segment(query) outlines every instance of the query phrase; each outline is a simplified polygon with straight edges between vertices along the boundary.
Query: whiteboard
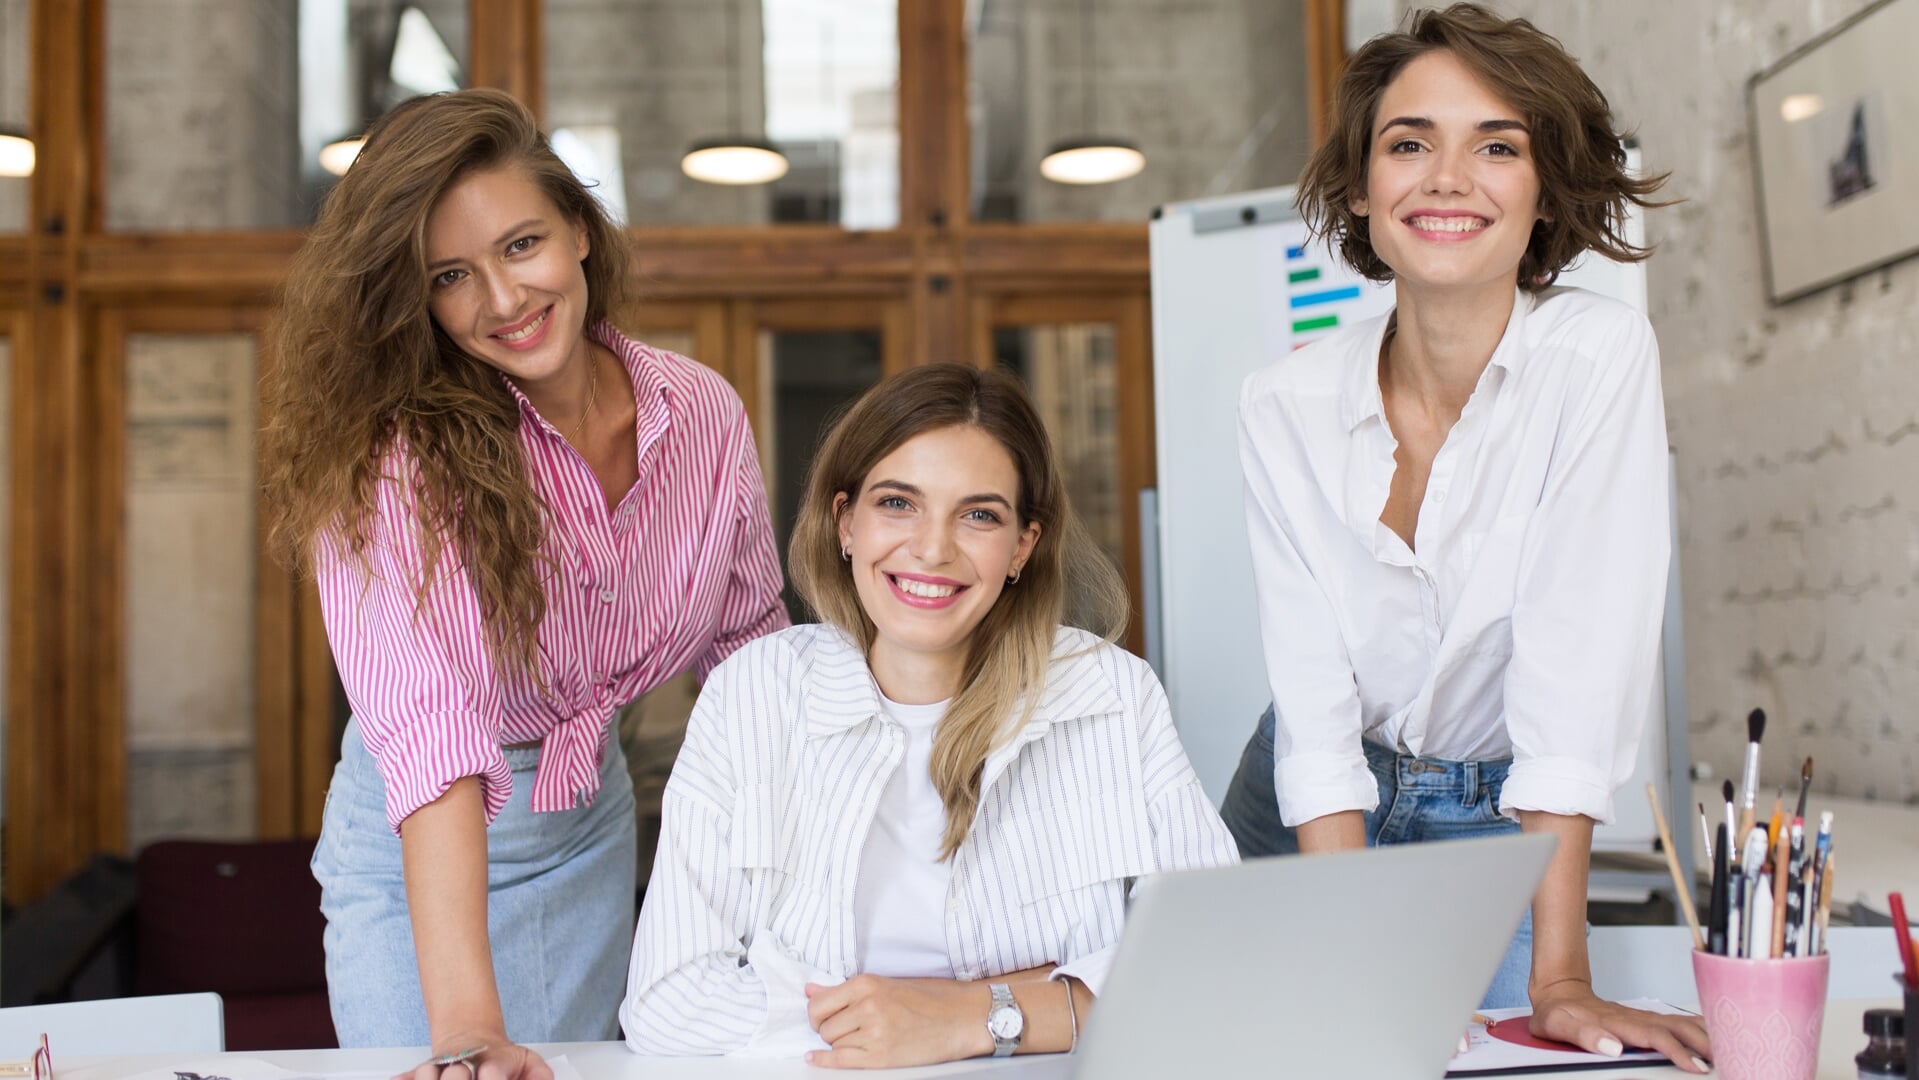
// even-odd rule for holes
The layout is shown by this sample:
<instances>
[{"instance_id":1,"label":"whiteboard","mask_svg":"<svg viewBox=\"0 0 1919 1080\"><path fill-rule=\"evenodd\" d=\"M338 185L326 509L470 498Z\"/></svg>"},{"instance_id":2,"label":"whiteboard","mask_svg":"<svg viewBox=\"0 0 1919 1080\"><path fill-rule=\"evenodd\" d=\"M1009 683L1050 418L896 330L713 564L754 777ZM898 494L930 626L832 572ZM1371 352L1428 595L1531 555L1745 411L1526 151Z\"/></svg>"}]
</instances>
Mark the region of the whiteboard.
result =
<instances>
[{"instance_id":1,"label":"whiteboard","mask_svg":"<svg viewBox=\"0 0 1919 1080\"><path fill-rule=\"evenodd\" d=\"M1237 405L1241 384L1250 373L1334 328L1382 314L1393 306L1392 289L1359 279L1321 245L1309 244L1290 186L1164 206L1156 213L1150 231L1158 490L1148 579L1153 588L1149 658L1166 686L1176 726L1201 781L1216 804L1222 797L1258 718L1270 700L1260 643L1237 445ZM1645 851L1656 834L1649 806L1636 794L1652 781L1665 799L1670 786L1664 696L1656 686L1635 776L1615 794L1616 821L1595 833L1595 849ZM1620 264L1587 255L1558 280L1614 297L1646 311L1645 264ZM1627 222L1627 239L1642 244L1643 227L1636 215Z\"/></svg>"}]
</instances>

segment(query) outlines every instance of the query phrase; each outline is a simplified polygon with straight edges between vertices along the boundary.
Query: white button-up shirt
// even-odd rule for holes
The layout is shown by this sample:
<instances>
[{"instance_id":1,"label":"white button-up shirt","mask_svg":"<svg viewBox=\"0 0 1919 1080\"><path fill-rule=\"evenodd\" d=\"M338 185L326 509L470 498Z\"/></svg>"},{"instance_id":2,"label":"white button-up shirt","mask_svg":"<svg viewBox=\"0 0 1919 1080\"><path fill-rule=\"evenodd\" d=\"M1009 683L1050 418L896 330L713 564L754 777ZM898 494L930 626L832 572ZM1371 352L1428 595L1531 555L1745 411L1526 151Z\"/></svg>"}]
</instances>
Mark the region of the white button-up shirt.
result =
<instances>
[{"instance_id":1,"label":"white button-up shirt","mask_svg":"<svg viewBox=\"0 0 1919 1080\"><path fill-rule=\"evenodd\" d=\"M802 625L752 641L714 670L699 699L664 797L659 851L638 924L621 1018L629 1047L650 1054L795 1053L817 1043L806 1022L803 982L835 983L858 973L853 900L863 849L882 791L904 755L906 734L885 716L873 677L855 643L830 625ZM1098 993L1114 953L1133 880L1156 871L1236 862L1236 847L1200 786L1175 732L1163 690L1145 662L1082 631L1062 628L1035 714L985 761L978 813L966 840L954 856L946 906L947 947L956 976L972 981L1054 962Z\"/></svg>"},{"instance_id":2,"label":"white button-up shirt","mask_svg":"<svg viewBox=\"0 0 1919 1080\"><path fill-rule=\"evenodd\" d=\"M1670 544L1667 444L1657 345L1647 320L1628 306L1579 289L1518 293L1506 332L1432 465L1411 548L1379 520L1396 466L1377 377L1386 316L1352 326L1274 362L1247 379L1240 405L1240 441L1263 647L1276 710L1275 781L1282 819L1291 826L1334 812L1377 807L1377 787L1363 756L1360 738L1406 753L1461 760L1514 759L1498 807L1510 817L1525 809L1611 820L1613 791L1630 777L1653 694Z\"/></svg>"}]
</instances>

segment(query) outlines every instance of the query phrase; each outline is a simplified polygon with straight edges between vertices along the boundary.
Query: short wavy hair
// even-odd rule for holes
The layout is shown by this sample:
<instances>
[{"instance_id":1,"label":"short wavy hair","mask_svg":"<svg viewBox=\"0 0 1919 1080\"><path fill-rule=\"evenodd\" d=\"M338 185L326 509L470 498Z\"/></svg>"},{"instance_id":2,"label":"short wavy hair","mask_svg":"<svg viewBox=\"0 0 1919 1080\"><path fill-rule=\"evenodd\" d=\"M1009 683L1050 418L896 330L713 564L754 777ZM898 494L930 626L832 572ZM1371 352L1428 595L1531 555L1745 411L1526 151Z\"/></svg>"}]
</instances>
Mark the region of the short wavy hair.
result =
<instances>
[{"instance_id":1,"label":"short wavy hair","mask_svg":"<svg viewBox=\"0 0 1919 1080\"><path fill-rule=\"evenodd\" d=\"M1457 3L1447 8L1415 11L1408 29L1372 37L1350 58L1337 85L1332 108L1332 131L1310 158L1297 184L1296 207L1315 235L1331 240L1342 259L1363 277L1380 282L1392 281L1395 271L1378 256L1370 241L1368 219L1352 210L1352 199L1365 196L1376 112L1384 91L1410 62L1432 51L1447 50L1490 90L1515 107L1529 128L1544 220L1537 222L1518 270L1518 286L1531 291L1545 289L1577 257L1588 250L1617 261L1640 261L1651 255L1651 247L1631 244L1624 232L1630 205L1651 208L1668 204L1650 199L1669 174L1635 177L1628 172L1623 135L1615 129L1609 101L1557 40L1523 19L1505 19L1474 3Z\"/></svg>"}]
</instances>

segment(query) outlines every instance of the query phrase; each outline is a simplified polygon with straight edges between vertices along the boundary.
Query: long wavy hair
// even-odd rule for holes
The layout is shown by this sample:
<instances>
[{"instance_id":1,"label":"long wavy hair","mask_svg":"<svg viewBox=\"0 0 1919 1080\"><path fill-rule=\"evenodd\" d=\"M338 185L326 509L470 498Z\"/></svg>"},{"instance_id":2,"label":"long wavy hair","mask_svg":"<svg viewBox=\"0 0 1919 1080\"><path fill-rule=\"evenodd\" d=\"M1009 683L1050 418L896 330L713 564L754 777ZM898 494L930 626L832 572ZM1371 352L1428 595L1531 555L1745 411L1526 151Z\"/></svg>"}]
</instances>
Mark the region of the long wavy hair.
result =
<instances>
[{"instance_id":1,"label":"long wavy hair","mask_svg":"<svg viewBox=\"0 0 1919 1080\"><path fill-rule=\"evenodd\" d=\"M959 689L937 727L929 771L947 812L941 857L949 859L964 841L978 803L985 759L1024 725L1039 701L1070 592L1083 627L1112 643L1125 628L1131 603L1118 571L1079 521L1072 508L1046 429L1018 379L1006 372L946 363L913 368L871 387L833 424L812 464L789 548L789 575L798 593L820 618L847 633L869 654L878 633L859 598L849 565L841 558L836 500L843 493L848 506L856 502L873 467L907 441L926 432L970 424L992 437L1011 454L1019 479L1016 512L1020 528L1037 521L1042 531L1016 582L1006 587L971 635Z\"/></svg>"},{"instance_id":2,"label":"long wavy hair","mask_svg":"<svg viewBox=\"0 0 1919 1080\"><path fill-rule=\"evenodd\" d=\"M309 572L316 544L330 543L365 567L379 482L401 448L414 464L408 477L418 528L421 580L410 583L421 601L450 545L475 589L501 669L537 674L535 635L546 609L543 587L547 509L531 486L518 436L520 412L499 371L463 351L429 316L425 222L445 190L472 172L500 168L520 169L588 239L586 327L597 323L627 300L629 264L625 238L594 197L552 150L525 106L497 89L475 89L414 98L390 110L371 130L361 154L325 201L307 240L294 259L272 335L272 361L263 384L262 474L272 549L295 572Z\"/></svg>"}]
</instances>

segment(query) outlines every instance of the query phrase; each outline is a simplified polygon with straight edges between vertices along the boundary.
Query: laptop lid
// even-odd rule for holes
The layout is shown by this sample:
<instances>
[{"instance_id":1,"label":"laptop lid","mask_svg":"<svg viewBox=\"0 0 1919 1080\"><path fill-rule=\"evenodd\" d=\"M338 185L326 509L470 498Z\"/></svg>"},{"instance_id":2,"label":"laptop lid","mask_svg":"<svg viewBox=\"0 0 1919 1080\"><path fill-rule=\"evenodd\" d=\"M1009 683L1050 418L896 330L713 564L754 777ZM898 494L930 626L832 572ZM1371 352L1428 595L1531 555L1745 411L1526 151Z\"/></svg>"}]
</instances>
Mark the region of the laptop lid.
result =
<instances>
[{"instance_id":1,"label":"laptop lid","mask_svg":"<svg viewBox=\"0 0 1919 1080\"><path fill-rule=\"evenodd\" d=\"M1440 1078L1538 886L1556 841L1545 834L1404 845L1327 855L1266 857L1230 867L1158 875L1142 881L1102 997L1087 1020L1072 1075L1101 1080L1153 1080L1181 1076Z\"/></svg>"}]
</instances>

